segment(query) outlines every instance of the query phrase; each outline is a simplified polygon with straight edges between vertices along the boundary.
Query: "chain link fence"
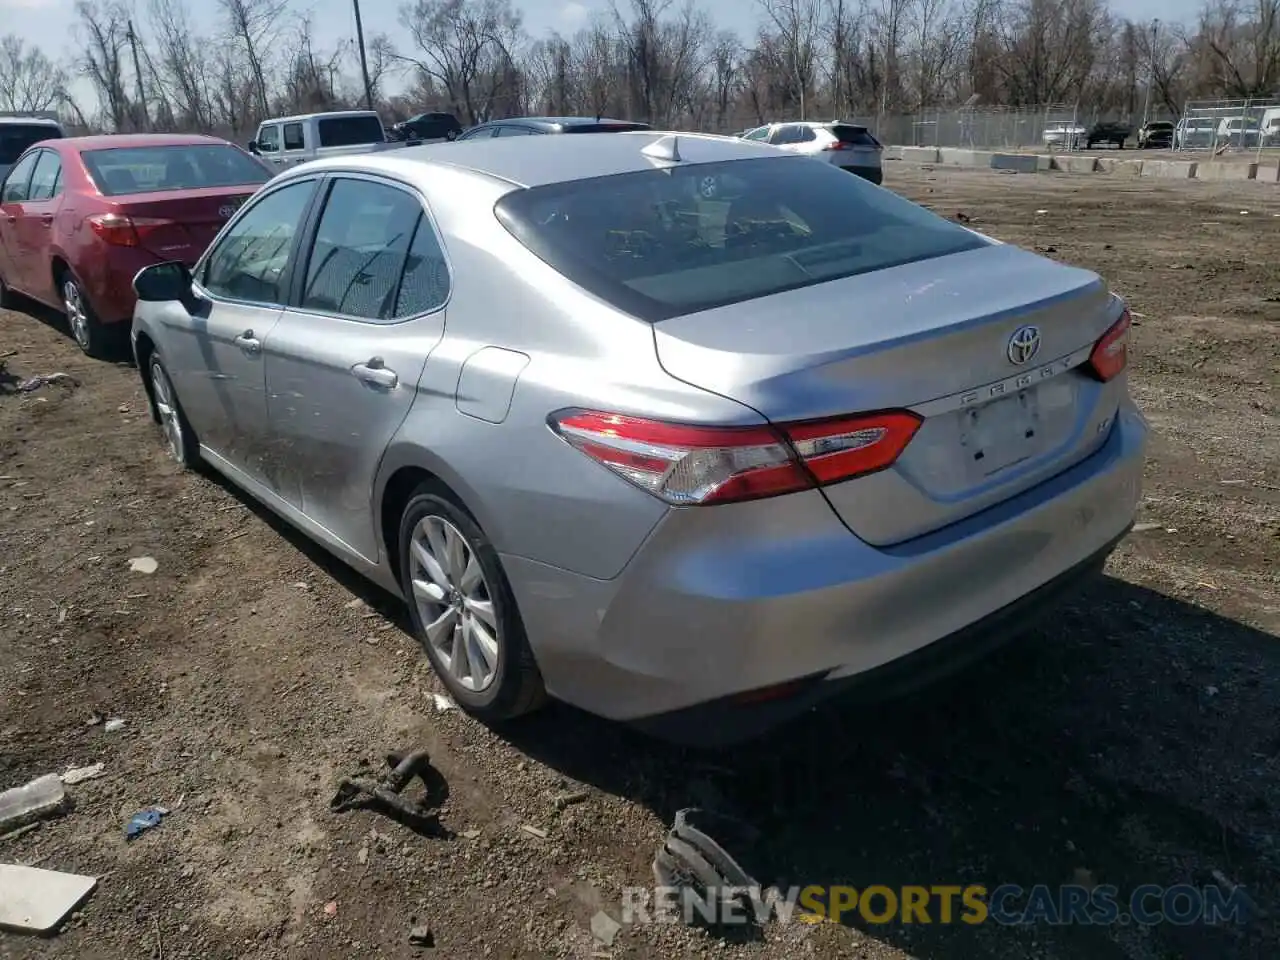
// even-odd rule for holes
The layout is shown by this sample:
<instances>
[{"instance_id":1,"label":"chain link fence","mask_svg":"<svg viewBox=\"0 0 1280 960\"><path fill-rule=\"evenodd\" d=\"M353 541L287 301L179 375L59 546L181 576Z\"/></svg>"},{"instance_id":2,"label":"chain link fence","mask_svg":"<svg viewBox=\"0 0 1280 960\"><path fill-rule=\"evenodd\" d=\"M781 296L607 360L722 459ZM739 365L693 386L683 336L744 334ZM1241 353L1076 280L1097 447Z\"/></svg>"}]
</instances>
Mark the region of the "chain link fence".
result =
<instances>
[{"instance_id":1,"label":"chain link fence","mask_svg":"<svg viewBox=\"0 0 1280 960\"><path fill-rule=\"evenodd\" d=\"M1254 155L1258 160L1266 153L1280 152L1280 97L1231 100L1188 101L1175 128L1174 149L1181 152L1206 152L1212 155Z\"/></svg>"}]
</instances>

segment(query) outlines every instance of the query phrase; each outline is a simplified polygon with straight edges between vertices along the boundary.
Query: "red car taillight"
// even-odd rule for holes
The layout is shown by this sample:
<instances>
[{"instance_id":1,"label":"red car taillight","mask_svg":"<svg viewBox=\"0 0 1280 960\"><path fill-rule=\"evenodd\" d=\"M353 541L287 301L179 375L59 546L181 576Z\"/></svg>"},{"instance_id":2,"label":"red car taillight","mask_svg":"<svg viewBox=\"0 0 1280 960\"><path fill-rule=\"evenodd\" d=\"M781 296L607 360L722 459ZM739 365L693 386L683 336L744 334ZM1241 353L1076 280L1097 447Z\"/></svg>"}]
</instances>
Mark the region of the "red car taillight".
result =
<instances>
[{"instance_id":1,"label":"red car taillight","mask_svg":"<svg viewBox=\"0 0 1280 960\"><path fill-rule=\"evenodd\" d=\"M848 145L840 141L835 141L825 144L822 148L823 150L838 151L848 149Z\"/></svg>"},{"instance_id":2,"label":"red car taillight","mask_svg":"<svg viewBox=\"0 0 1280 960\"><path fill-rule=\"evenodd\" d=\"M1127 351L1131 321L1130 312L1126 306L1119 318L1094 345L1088 361L1088 366L1095 377L1105 383L1123 371L1127 365Z\"/></svg>"},{"instance_id":3,"label":"red car taillight","mask_svg":"<svg viewBox=\"0 0 1280 960\"><path fill-rule=\"evenodd\" d=\"M118 246L133 247L141 246L146 235L160 228L170 226L172 221L164 219L154 218L131 217L117 213L105 213L91 216L87 219L95 234L109 244Z\"/></svg>"},{"instance_id":4,"label":"red car taillight","mask_svg":"<svg viewBox=\"0 0 1280 960\"><path fill-rule=\"evenodd\" d=\"M550 417L550 425L565 441L620 476L670 504L703 505L763 498L837 482L886 468L896 460L918 428L921 418L904 410L787 424L776 427L728 427L675 424L598 411L567 411Z\"/></svg>"}]
</instances>

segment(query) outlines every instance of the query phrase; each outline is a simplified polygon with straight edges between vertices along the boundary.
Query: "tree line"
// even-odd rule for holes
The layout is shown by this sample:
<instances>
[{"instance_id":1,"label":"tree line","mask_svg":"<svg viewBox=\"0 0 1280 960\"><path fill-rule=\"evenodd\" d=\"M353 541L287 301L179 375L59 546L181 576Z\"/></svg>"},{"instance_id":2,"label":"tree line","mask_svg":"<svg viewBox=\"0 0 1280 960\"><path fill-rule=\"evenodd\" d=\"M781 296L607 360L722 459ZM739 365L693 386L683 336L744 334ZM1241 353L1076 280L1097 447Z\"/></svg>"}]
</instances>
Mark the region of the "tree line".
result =
<instances>
[{"instance_id":1,"label":"tree line","mask_svg":"<svg viewBox=\"0 0 1280 960\"><path fill-rule=\"evenodd\" d=\"M719 29L698 0L623 0L572 35L530 36L513 0L408 0L394 24L367 24L365 45L370 98L387 123L425 110L446 110L466 124L518 114L603 115L723 132L778 118L899 115L958 105L1028 109L1050 104L1079 104L1096 113L1139 119L1148 102L1162 114L1176 116L1189 98L1243 98L1280 94L1280 0L1208 0L1194 23L1136 23L1116 15L1104 0L752 0L760 18L750 37ZM318 44L311 15L283 0L216 0L212 25L193 25L182 0L146 0L142 11L115 0L78 0L74 56L63 60L10 34L0 38L0 111L58 111L76 128L113 131L204 131L243 140L268 116L363 106L366 96L355 40ZM87 81L93 98L72 94L77 77Z\"/></svg>"}]
</instances>

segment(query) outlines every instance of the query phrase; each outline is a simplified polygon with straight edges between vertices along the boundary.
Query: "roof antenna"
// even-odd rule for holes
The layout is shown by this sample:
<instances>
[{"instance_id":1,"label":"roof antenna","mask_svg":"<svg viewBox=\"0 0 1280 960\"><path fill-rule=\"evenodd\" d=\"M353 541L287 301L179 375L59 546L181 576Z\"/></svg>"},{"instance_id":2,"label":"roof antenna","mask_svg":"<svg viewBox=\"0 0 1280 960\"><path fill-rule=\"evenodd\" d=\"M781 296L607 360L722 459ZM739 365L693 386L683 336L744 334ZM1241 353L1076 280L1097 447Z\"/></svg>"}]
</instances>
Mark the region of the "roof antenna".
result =
<instances>
[{"instance_id":1,"label":"roof antenna","mask_svg":"<svg viewBox=\"0 0 1280 960\"><path fill-rule=\"evenodd\" d=\"M642 154L653 159L675 163L681 162L682 158L679 152L678 136L674 135L664 136L642 149Z\"/></svg>"}]
</instances>

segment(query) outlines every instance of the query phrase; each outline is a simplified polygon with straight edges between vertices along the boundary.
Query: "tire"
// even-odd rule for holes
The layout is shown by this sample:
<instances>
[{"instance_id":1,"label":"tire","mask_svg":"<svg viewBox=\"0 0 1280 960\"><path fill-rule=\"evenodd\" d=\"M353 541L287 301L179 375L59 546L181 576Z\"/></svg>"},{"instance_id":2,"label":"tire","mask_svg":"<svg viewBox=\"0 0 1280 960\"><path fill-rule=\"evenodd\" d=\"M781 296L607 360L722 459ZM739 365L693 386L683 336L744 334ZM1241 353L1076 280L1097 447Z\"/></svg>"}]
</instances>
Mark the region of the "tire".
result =
<instances>
[{"instance_id":1,"label":"tire","mask_svg":"<svg viewBox=\"0 0 1280 960\"><path fill-rule=\"evenodd\" d=\"M5 282L4 278L0 274L0 309L4 309L11 308L14 304L14 296L12 292Z\"/></svg>"},{"instance_id":2,"label":"tire","mask_svg":"<svg viewBox=\"0 0 1280 960\"><path fill-rule=\"evenodd\" d=\"M153 409L158 420L171 457L181 466L188 469L195 468L200 461L199 442L181 406L160 354L156 351L150 355L145 376L150 378Z\"/></svg>"},{"instance_id":3,"label":"tire","mask_svg":"<svg viewBox=\"0 0 1280 960\"><path fill-rule=\"evenodd\" d=\"M102 324L78 281L67 267L59 272L58 285L63 304L63 310L73 338L85 354L96 359L108 359L118 346L119 333Z\"/></svg>"},{"instance_id":4,"label":"tire","mask_svg":"<svg viewBox=\"0 0 1280 960\"><path fill-rule=\"evenodd\" d=\"M545 687L531 650L512 593L495 549L472 517L444 496L438 486L427 484L420 486L404 508L399 528L401 585L416 635L434 669L459 706L484 723L498 723L534 711L546 701ZM428 624L440 625L428 632Z\"/></svg>"}]
</instances>

